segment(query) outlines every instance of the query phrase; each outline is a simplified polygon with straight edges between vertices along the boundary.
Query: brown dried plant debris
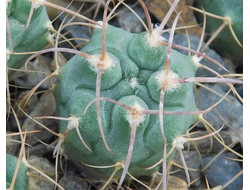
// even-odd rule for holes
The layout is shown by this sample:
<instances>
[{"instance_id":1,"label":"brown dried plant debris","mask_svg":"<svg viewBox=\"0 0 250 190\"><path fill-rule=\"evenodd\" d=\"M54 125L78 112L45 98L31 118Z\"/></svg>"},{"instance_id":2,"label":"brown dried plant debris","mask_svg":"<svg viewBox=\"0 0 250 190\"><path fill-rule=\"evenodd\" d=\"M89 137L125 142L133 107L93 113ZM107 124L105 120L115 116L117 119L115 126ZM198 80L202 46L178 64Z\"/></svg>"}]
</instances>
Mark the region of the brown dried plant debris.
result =
<instances>
[{"instance_id":1,"label":"brown dried plant debris","mask_svg":"<svg viewBox=\"0 0 250 190\"><path fill-rule=\"evenodd\" d=\"M174 20L179 12L182 11L177 27L182 27L193 26L197 25L196 27L190 27L187 29L189 34L193 34L197 36L198 37L200 37L202 33L202 29L203 28L199 27L194 15L193 10L187 7L193 5L194 0L180 0L176 7L167 24L168 28L172 27ZM163 20L163 19L170 8L174 0L147 0L145 2L147 6L149 11L159 20ZM180 30L176 29L176 33L186 33L186 31L182 29Z\"/></svg>"}]
</instances>

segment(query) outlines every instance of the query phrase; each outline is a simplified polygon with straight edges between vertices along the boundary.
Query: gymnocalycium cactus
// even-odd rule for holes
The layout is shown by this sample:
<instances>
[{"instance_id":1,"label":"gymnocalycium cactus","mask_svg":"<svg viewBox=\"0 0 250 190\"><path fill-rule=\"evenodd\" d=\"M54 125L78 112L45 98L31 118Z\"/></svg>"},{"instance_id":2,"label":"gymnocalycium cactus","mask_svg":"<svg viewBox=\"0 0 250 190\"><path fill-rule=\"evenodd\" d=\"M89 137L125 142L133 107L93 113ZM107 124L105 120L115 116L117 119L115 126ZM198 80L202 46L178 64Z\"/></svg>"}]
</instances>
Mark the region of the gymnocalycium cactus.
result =
<instances>
[{"instance_id":1,"label":"gymnocalycium cactus","mask_svg":"<svg viewBox=\"0 0 250 190\"><path fill-rule=\"evenodd\" d=\"M10 188L11 182L12 182L16 167L18 162L18 158L12 155L6 153L6 189ZM19 168L18 173L15 180L14 189L17 189L28 190L28 178L27 171L28 169L25 164L21 161L20 164Z\"/></svg>"},{"instance_id":2,"label":"gymnocalycium cactus","mask_svg":"<svg viewBox=\"0 0 250 190\"><path fill-rule=\"evenodd\" d=\"M102 28L95 29L93 36L83 50L90 58L86 59L79 55L77 55L61 68L58 78L59 82L55 91L58 114L62 117L69 117L73 116L79 119L79 128L83 138L90 150L85 147L80 140L76 139L76 131L69 132L66 137L63 144L63 148L66 154L79 163L83 163L96 166L101 165L112 165L118 162L125 163L130 142L131 130L136 127L136 136L134 142L134 148L129 170L132 175L136 176L144 174L150 174L160 168L156 167L152 170L142 170L161 160L163 153L164 141L161 134L159 115L144 114L143 110L155 110L159 109L160 94L162 86L166 85L166 87L163 110L167 111L184 112L193 111L197 111L194 100L193 89L193 83L179 84L179 78L194 77L197 67L192 58L181 54L173 50L171 52L168 75L167 76L164 68L166 57L167 48L165 46L153 47L150 45L148 32L144 32L140 34L133 34L118 28L108 25L106 29L107 44L107 52L103 67L100 91L100 96L110 98L131 107L131 109L127 110L109 101L101 101L100 105L101 119L103 131L107 143L113 155L106 149L99 131L96 105L91 105L84 116L83 114L87 105L96 98L96 79L100 69L98 65L100 60L102 49ZM192 115L165 115L163 119L164 125L164 133L167 138L168 148L170 152L172 141L178 136L183 135L190 126L197 121L197 117ZM63 133L67 130L68 122L61 120L60 127L60 132ZM101 169L107 176L111 175L113 169Z\"/></svg>"},{"instance_id":3,"label":"gymnocalycium cactus","mask_svg":"<svg viewBox=\"0 0 250 190\"><path fill-rule=\"evenodd\" d=\"M7 20L6 43L7 55L8 75L11 76L15 71L11 69L16 69L21 67L29 56L31 56L25 52L30 52L37 51L42 49L49 44L50 36L51 36L48 28L51 27L51 22L48 17L46 10L46 7L41 5L39 1L19 0L12 0L7 2L7 6L6 10L7 14Z\"/></svg>"},{"instance_id":4,"label":"gymnocalycium cactus","mask_svg":"<svg viewBox=\"0 0 250 190\"><path fill-rule=\"evenodd\" d=\"M60 131L61 137L55 149L58 150L62 141L62 150L70 159L83 166L88 165L91 170L97 173L103 178L115 178L120 180L117 188L120 188L127 174L132 176L151 175L159 170L162 164L163 182L163 189L166 189L167 162L173 159L176 149L180 152L186 140L183 136L189 127L200 119L203 112L197 109L194 99L193 82L225 82L229 83L238 81L228 79L224 80L222 76L215 72L218 78L195 78L196 70L202 66L197 55L207 58L205 55L187 48L185 49L195 54L193 57L184 55L171 48L182 48L172 43L176 24L180 14L176 17L168 40L161 36L163 28L179 0L176 0L159 27L152 28L150 17L142 1L138 0L142 5L147 16L148 26L148 31L138 34L131 33L107 24L107 14L108 6L111 0L106 3L103 21L96 24L93 35L81 52L56 47L42 52L57 51L64 51L77 54L62 67L57 66L56 70L51 76L57 76L58 82L54 90L58 114L61 118L60 125ZM214 63L218 63L210 58Z\"/></svg>"},{"instance_id":5,"label":"gymnocalycium cactus","mask_svg":"<svg viewBox=\"0 0 250 190\"><path fill-rule=\"evenodd\" d=\"M228 57L234 61L243 62L243 46L242 48L243 42L243 0L230 0L226 1L222 0L196 0L196 7L200 9L202 6L207 13L206 31L211 34L211 38L213 39L212 43L214 47L214 49L224 56ZM203 23L203 18L202 11L198 11L201 13L197 13L197 19L199 23Z\"/></svg>"}]
</instances>

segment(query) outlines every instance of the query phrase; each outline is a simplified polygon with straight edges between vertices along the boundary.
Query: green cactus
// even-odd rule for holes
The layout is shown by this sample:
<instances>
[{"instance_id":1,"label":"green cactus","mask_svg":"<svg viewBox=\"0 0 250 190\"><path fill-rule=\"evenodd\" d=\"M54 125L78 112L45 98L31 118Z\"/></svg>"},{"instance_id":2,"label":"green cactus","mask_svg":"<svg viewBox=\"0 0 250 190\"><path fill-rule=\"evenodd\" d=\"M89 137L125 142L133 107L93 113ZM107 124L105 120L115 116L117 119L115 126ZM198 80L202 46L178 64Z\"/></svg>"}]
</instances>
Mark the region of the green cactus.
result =
<instances>
[{"instance_id":1,"label":"green cactus","mask_svg":"<svg viewBox=\"0 0 250 190\"><path fill-rule=\"evenodd\" d=\"M228 1L220 0L195 0L195 6L200 9L202 6L206 12L214 14L215 16L224 17L223 19L214 17L210 15L206 16L206 32L213 34L221 27L224 22L226 25L213 41L213 45L215 50L219 53L237 62L243 62L243 46L242 48L243 40L243 0L226 0ZM197 13L197 19L199 23L203 23L203 15L201 13Z\"/></svg>"},{"instance_id":2,"label":"green cactus","mask_svg":"<svg viewBox=\"0 0 250 190\"><path fill-rule=\"evenodd\" d=\"M51 36L48 28L51 27L51 22L48 17L46 10L46 7L39 4L32 4L32 2L28 0L12 0L7 3L7 7L6 11L8 16L8 23L9 27L7 27L6 36L7 61L7 65L9 69L7 74L10 76L15 72L10 68L16 69L20 68L24 63L26 59L31 55L24 53L26 52L31 52L40 50L47 46L49 42ZM30 9L33 9L33 14L29 14L31 13ZM30 20L29 22L29 16L32 16ZM24 54L17 54L22 52ZM12 52L17 53L14 55ZM8 32L8 28L10 29Z\"/></svg>"},{"instance_id":3,"label":"green cactus","mask_svg":"<svg viewBox=\"0 0 250 190\"><path fill-rule=\"evenodd\" d=\"M169 39L164 39L161 35L167 21L178 2L176 0L159 27L153 29L149 16L144 8L148 23L148 30L139 34L134 34L107 24L107 13L109 0L105 6L103 22L95 22L80 16L91 23L82 23L95 28L91 38L81 51L57 47L57 42L54 48L39 51L26 60L26 64L37 55L48 52L59 51L78 54L61 67L56 60L56 70L31 90L27 95L27 101L41 83L55 76L59 79L54 89L54 93L57 107L57 113L60 117L46 116L40 118L48 118L59 119L59 140L54 151L58 155L62 153L82 167L86 167L101 178L107 180L106 185L113 179L119 179L118 190L127 174L135 177L142 176L153 176L162 165L162 173L163 189L166 189L167 169L167 161L170 166L177 150L182 155L183 144L188 140L183 137L190 126L200 121L207 122L202 118L202 114L210 110L199 111L195 104L193 88L193 82L226 82L231 88L230 83L242 83L242 81L227 79L211 69L198 63L204 57L226 69L214 60L199 52L200 44L197 51L176 45L172 43L176 24L180 14L176 18L170 33ZM218 76L213 78L203 77L195 77L198 67L206 69ZM172 48L182 49L195 54L194 56L187 56L178 52ZM72 11L56 6L52 6L75 16ZM182 159L189 184L187 167ZM60 37L60 28L56 37ZM52 3L45 2L46 7ZM208 135L214 135L217 131ZM143 4L142 0L137 1Z\"/></svg>"},{"instance_id":4,"label":"green cactus","mask_svg":"<svg viewBox=\"0 0 250 190\"><path fill-rule=\"evenodd\" d=\"M14 189L14 190L18 190L20 189L24 190L28 190L28 183L27 168L23 162L21 161L17 176L15 180ZM17 164L18 160L16 157L6 153L6 189L10 188Z\"/></svg>"},{"instance_id":5,"label":"green cactus","mask_svg":"<svg viewBox=\"0 0 250 190\"><path fill-rule=\"evenodd\" d=\"M81 50L89 56L89 58L85 58L77 54L65 64L60 70L58 77L58 83L54 92L56 100L58 115L65 118L74 118L75 125L79 125L80 132L86 145L83 144L75 130L69 131L64 139L63 146L64 153L77 163L83 166L85 164L96 166L107 166L126 162L129 147L131 144L131 137L133 132L133 121L136 123L136 134L132 156L128 171L134 176L150 175L159 170L160 165L146 171L145 168L153 165L163 158L164 140L161 132L159 114L141 114L145 110L159 110L159 106L162 83L166 82L166 88L163 108L165 111L178 112L186 112L198 110L195 104L192 83L179 83L178 80L182 78L194 77L198 66L191 56L186 56L172 49L171 52L168 75L166 75L164 69L167 52L168 47L159 45L155 47L150 42L149 32L134 34L112 26L108 25L106 29L106 43L107 53L106 58L103 64L103 70L101 80L100 97L107 97L136 110L140 117L133 120L133 114L128 110L110 101L101 100L100 107L101 119L103 131L105 135L106 142L113 154L109 152L104 143L100 133L96 105L92 103L84 115L85 108L90 102L96 98L96 83L98 72L98 65L102 52L102 28L96 28L88 44ZM198 120L197 115L175 115L164 115L163 119L164 125L164 133L167 139L168 146L167 151L169 152L175 138L184 134L188 128ZM114 168L91 168L104 178L108 178L114 170ZM70 122L64 121L60 121L60 133L65 133L71 126ZM119 170L114 177L118 178L121 176L122 170ZM170 160L174 158L174 153L167 158Z\"/></svg>"}]
</instances>

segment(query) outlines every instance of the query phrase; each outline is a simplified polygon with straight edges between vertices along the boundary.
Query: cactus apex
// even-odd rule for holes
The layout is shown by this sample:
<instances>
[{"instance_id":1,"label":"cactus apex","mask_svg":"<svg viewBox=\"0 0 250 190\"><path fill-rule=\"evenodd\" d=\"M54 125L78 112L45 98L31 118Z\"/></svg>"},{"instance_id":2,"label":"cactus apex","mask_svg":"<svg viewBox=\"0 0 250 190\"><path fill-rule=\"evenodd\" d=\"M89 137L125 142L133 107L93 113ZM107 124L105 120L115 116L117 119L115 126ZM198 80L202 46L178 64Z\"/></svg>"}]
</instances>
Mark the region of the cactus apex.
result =
<instances>
[{"instance_id":1,"label":"cactus apex","mask_svg":"<svg viewBox=\"0 0 250 190\"><path fill-rule=\"evenodd\" d=\"M129 79L129 83L132 89L134 89L138 87L139 85L138 81L136 77L133 77L130 81Z\"/></svg>"}]
</instances>

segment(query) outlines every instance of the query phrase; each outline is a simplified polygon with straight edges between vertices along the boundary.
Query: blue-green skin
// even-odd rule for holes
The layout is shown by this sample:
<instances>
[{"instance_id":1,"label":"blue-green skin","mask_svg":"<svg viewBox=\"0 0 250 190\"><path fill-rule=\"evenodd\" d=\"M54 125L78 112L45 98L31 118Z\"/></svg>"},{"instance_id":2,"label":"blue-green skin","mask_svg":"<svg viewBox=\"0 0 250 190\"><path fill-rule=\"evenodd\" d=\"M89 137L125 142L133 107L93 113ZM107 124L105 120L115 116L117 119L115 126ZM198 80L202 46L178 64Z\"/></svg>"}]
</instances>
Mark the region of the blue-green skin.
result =
<instances>
[{"instance_id":1,"label":"blue-green skin","mask_svg":"<svg viewBox=\"0 0 250 190\"><path fill-rule=\"evenodd\" d=\"M27 168L23 162L21 160L17 176L15 182L14 186L14 190L28 190L28 183ZM16 167L18 160L18 158L12 155L6 153L6 189L8 189L10 187L13 177Z\"/></svg>"},{"instance_id":2,"label":"blue-green skin","mask_svg":"<svg viewBox=\"0 0 250 190\"><path fill-rule=\"evenodd\" d=\"M90 66L89 61L78 55L76 55L61 68L58 78L59 82L55 89L55 93L58 115L67 118L73 116L80 118L79 124L80 131L84 140L93 152L88 151L79 138L75 129L71 130L67 135L63 143L63 150L66 155L80 165L87 164L95 166L104 166L113 165L118 162L125 162L130 141L131 127L126 118L127 110L119 106L107 101L101 101L101 115L103 128L108 146L115 154L111 154L105 147L100 134L97 118L96 104L91 105L86 114L83 113L88 103L96 98L96 79L97 73ZM108 25L106 34L107 38L107 53L116 65L110 70L104 71L102 75L101 88L101 97L108 97L121 102L129 106L133 106L136 102L145 109L159 110L160 87L154 77L158 72L164 68L166 56L167 48L163 46L155 48L150 47L146 40L147 31L140 34L133 34L118 28ZM132 158L129 168L129 172L135 176L150 175L158 170L159 166L149 170L143 169L157 163L163 156L164 141L161 133L158 115L145 115L144 121L137 126L136 137ZM197 111L194 99L192 83L181 84L179 89L175 91L165 93L164 111ZM170 150L172 145L173 139L177 136L183 135L190 126L197 121L197 116L191 115L169 115L164 117L164 130ZM174 50L171 50L170 69L178 74L181 78L186 77L194 77L197 69L191 57L183 55ZM92 37L82 51L90 55L101 54L102 29L95 29ZM89 167L90 170L95 171L104 178L108 178L115 168L96 169ZM128 81L134 77L138 78L139 86L133 89ZM60 121L60 133L64 133L67 127L68 122ZM122 169L116 175L119 179ZM173 159L174 153L168 159Z\"/></svg>"},{"instance_id":3,"label":"blue-green skin","mask_svg":"<svg viewBox=\"0 0 250 190\"><path fill-rule=\"evenodd\" d=\"M42 6L34 10L31 21L27 30L26 31L26 27L31 7L31 2L28 0L13 0L9 2L6 11L7 12L10 29L13 51L18 53L19 52L28 52L37 51L42 49L49 44L48 38L50 33L46 27L46 23L50 22L46 11L46 7ZM31 55L29 53L24 55L11 55L7 62L8 67L11 68L17 69L21 67L25 63L26 59ZM6 49L11 50L7 31L6 29ZM8 75L10 76L15 72L12 70L8 70Z\"/></svg>"},{"instance_id":4,"label":"blue-green skin","mask_svg":"<svg viewBox=\"0 0 250 190\"><path fill-rule=\"evenodd\" d=\"M203 7L205 11L219 16L226 17L230 17L232 22L232 28L240 43L243 44L243 0L195 0L197 8ZM241 63L243 60L243 48L237 43L232 34L228 26L225 27L213 41L213 46L216 51L224 56L228 57L237 63L237 62ZM223 23L223 21L206 15L206 32L213 34ZM203 23L203 14L197 13L197 19L199 23Z\"/></svg>"}]
</instances>

